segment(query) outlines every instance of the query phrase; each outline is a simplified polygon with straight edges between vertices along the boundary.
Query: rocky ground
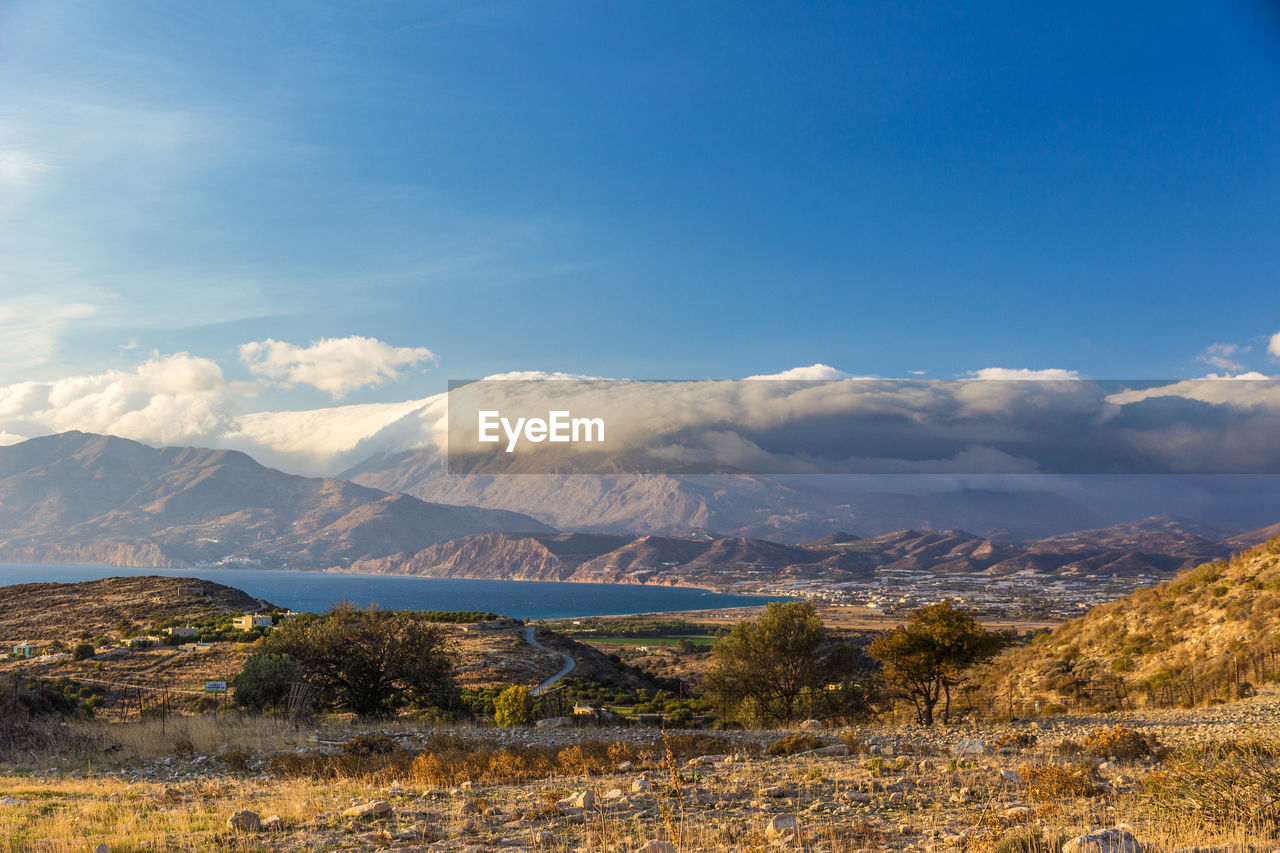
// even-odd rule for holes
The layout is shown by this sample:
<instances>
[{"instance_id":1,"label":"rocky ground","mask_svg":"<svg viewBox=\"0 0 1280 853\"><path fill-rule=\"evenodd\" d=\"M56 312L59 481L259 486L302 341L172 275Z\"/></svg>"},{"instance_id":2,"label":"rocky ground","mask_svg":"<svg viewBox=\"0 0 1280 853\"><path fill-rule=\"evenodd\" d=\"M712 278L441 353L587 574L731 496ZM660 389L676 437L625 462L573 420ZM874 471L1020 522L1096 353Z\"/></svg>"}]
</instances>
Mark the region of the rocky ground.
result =
<instances>
[{"instance_id":1,"label":"rocky ground","mask_svg":"<svg viewBox=\"0 0 1280 853\"><path fill-rule=\"evenodd\" d=\"M1213 742L1280 741L1280 692L1271 689L1247 701L1198 710L1145 712L1093 718L1049 718L998 725L832 729L807 726L810 731L717 733L707 754L664 759L661 734L648 729L383 730L413 753L423 749L428 738L447 732L501 746L571 747L591 738L648 750L657 760L622 761L592 775L561 774L520 784L490 784L483 778L441 786L414 777L282 779L272 773L269 754L336 752L359 731L297 731L269 744L261 733L240 735L233 751L212 732L189 739L182 725L106 746L112 731L101 731L97 763L68 756L17 763L0 776L0 836L11 850L91 850L101 842L111 851L223 849L247 850L612 851L704 851L782 849L812 851L902 850L921 851L985 850L1083 850L1273 849L1265 831L1206 821L1188 809L1159 809L1146 784L1169 770L1163 754ZM1119 724L1158 743L1157 755L1130 758L1077 753L1095 730ZM812 735L801 754L771 757L764 749L788 734ZM1040 776L1044 766L1075 772L1073 785L1055 787ZM1116 831L1095 846L1072 844L1073 838L1108 829ZM1047 847L1028 847L1027 839L1049 839Z\"/></svg>"}]
</instances>

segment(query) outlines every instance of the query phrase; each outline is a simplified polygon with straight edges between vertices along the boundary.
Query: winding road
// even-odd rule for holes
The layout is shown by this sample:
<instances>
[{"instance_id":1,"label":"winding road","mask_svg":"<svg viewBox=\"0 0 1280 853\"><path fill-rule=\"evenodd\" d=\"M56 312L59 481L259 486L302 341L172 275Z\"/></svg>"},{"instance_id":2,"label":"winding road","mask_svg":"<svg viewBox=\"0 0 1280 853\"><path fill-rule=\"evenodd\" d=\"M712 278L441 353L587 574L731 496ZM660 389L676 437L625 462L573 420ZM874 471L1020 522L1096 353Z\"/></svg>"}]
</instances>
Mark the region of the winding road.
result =
<instances>
[{"instance_id":1,"label":"winding road","mask_svg":"<svg viewBox=\"0 0 1280 853\"><path fill-rule=\"evenodd\" d=\"M576 668L576 660L567 654L559 653L565 664L560 671L530 692L534 695L541 695ZM554 651L539 643L535 637L535 625L527 625L525 639L532 646L538 649L550 652Z\"/></svg>"}]
</instances>

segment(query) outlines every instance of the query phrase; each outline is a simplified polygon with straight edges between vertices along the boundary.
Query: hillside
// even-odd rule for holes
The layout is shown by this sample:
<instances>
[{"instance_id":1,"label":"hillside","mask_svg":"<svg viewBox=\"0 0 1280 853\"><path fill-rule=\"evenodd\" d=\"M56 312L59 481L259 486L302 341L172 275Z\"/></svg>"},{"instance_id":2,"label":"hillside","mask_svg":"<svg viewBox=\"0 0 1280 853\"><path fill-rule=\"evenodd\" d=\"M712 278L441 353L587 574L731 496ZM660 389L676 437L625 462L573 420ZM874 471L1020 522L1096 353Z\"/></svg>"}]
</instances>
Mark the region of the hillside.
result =
<instances>
[{"instance_id":1,"label":"hillside","mask_svg":"<svg viewBox=\"0 0 1280 853\"><path fill-rule=\"evenodd\" d=\"M67 645L79 638L121 639L120 622L127 621L144 634L155 626L178 622L195 624L216 617L275 608L241 590L202 579L145 576L108 578L76 583L42 583L0 586L0 641L10 645L26 641L38 646L59 641ZM249 643L216 642L202 648L163 646L141 649L118 649L112 654L82 661L68 659L0 661L0 675L13 670L50 677L118 681L158 688L198 689L205 678L225 678L238 672L253 648ZM466 687L502 686L513 683L535 686L561 669L560 655L528 645L523 621L503 618L482 622L440 624L447 635L459 685ZM578 674L593 676L607 683L632 687L641 686L644 680L593 648L544 629L540 637L546 644L575 658Z\"/></svg>"},{"instance_id":2,"label":"hillside","mask_svg":"<svg viewBox=\"0 0 1280 853\"><path fill-rule=\"evenodd\" d=\"M511 512L436 504L339 480L294 476L266 467L238 452L187 447L158 449L120 438L71 432L0 448L0 561L90 563L143 567L177 567L221 564L320 569L349 566L355 560L419 550L439 541L492 530L544 531L550 528L531 518Z\"/></svg>"},{"instance_id":3,"label":"hillside","mask_svg":"<svg viewBox=\"0 0 1280 853\"><path fill-rule=\"evenodd\" d=\"M1012 650L994 664L986 686L1002 702L1028 713L1034 708L1080 709L1156 705L1193 706L1250 694L1254 686L1274 678L1280 671L1280 538L1226 561L1218 560L1182 571L1169 581L1096 607L1078 619L1063 624L1028 647Z\"/></svg>"},{"instance_id":4,"label":"hillside","mask_svg":"<svg viewBox=\"0 0 1280 853\"><path fill-rule=\"evenodd\" d=\"M273 605L250 596L241 590L198 578L140 576L108 578L74 583L35 583L0 586L0 641L29 641L33 643L67 640L69 634L112 635L120 622L127 621L144 626L157 622L189 618L196 622L205 617L272 609Z\"/></svg>"},{"instance_id":5,"label":"hillside","mask_svg":"<svg viewBox=\"0 0 1280 853\"><path fill-rule=\"evenodd\" d=\"M1023 543L987 539L954 529L932 532L907 529L861 539L842 533L802 545L787 545L751 537L713 536L700 529L694 537L571 533L552 534L490 533L437 543L413 554L357 561L352 567L361 572L497 579L685 585L724 589L802 579L821 579L826 582L869 581L890 573L957 573L1001 576L1024 572L1065 576L1091 574L1121 577L1161 577L1188 566L1233 553L1229 544L1208 541L1196 533L1203 527L1171 516L1156 518Z\"/></svg>"}]
</instances>

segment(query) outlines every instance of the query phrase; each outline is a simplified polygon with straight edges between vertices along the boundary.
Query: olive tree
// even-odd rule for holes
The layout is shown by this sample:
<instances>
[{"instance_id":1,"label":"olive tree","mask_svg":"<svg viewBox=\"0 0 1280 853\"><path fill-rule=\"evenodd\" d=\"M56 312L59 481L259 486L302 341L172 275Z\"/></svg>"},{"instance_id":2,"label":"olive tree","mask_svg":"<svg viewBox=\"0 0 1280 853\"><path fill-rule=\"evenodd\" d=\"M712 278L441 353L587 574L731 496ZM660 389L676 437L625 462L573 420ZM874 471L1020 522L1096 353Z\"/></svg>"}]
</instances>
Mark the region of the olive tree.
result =
<instances>
[{"instance_id":1,"label":"olive tree","mask_svg":"<svg viewBox=\"0 0 1280 853\"><path fill-rule=\"evenodd\" d=\"M753 723L774 724L795 719L799 714L821 713L836 693L827 689L834 682L844 682L850 655L845 647L836 645L810 602L771 602L757 620L740 622L713 649L714 661L704 681L707 694L726 716Z\"/></svg>"},{"instance_id":2,"label":"olive tree","mask_svg":"<svg viewBox=\"0 0 1280 853\"><path fill-rule=\"evenodd\" d=\"M232 679L231 684L235 691L234 695L236 704L249 710L259 712L283 705L288 697L291 682L302 682L305 677L302 669L296 661L286 656L269 652L260 652L251 656L246 662L241 672Z\"/></svg>"},{"instance_id":3,"label":"olive tree","mask_svg":"<svg viewBox=\"0 0 1280 853\"><path fill-rule=\"evenodd\" d=\"M1008 642L1007 635L986 630L973 616L956 608L949 601L913 610L907 624L882 633L872 642L868 653L882 665L881 680L891 693L911 699L917 711L917 721L924 725L933 725L934 710L939 701L944 701L942 716L944 723L949 719L952 688L964 683L967 670L994 657Z\"/></svg>"},{"instance_id":4,"label":"olive tree","mask_svg":"<svg viewBox=\"0 0 1280 853\"><path fill-rule=\"evenodd\" d=\"M445 629L424 614L340 605L323 615L305 614L268 633L254 657L273 655L295 662L305 680L321 689L333 705L365 715L382 715L406 704L423 706L437 705L453 695L452 667Z\"/></svg>"}]
</instances>

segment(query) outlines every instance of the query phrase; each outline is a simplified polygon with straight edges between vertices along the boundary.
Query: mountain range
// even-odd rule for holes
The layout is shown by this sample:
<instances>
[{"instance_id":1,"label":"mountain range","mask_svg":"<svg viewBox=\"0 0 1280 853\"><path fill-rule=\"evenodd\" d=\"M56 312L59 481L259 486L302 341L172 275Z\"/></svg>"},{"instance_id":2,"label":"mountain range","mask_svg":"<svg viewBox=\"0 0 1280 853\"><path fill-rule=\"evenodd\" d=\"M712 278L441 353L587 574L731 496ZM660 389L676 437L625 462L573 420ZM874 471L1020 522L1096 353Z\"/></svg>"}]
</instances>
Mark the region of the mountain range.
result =
<instances>
[{"instance_id":1,"label":"mountain range","mask_svg":"<svg viewBox=\"0 0 1280 853\"><path fill-rule=\"evenodd\" d=\"M1206 538L1213 528L1188 520L1164 516L1020 543L987 539L956 530L922 532L906 529L866 538L838 532L808 543L792 545L745 537L714 537L697 530L678 536L565 533L487 533L437 543L415 554L358 562L353 567L363 572L522 580L666 584L726 589L756 583L818 578L830 583L871 580L887 572L984 574L998 577L1023 572L1066 575L1162 576L1224 556L1268 538L1265 530L1227 540Z\"/></svg>"},{"instance_id":2,"label":"mountain range","mask_svg":"<svg viewBox=\"0 0 1280 853\"><path fill-rule=\"evenodd\" d=\"M442 540L491 531L550 531L546 524L513 512L436 504L335 479L294 476L263 466L240 452L186 447L158 449L117 437L68 432L0 448L0 560L19 562L63 562L145 567L175 567L216 564L318 569L347 567L356 560L420 550Z\"/></svg>"},{"instance_id":3,"label":"mountain range","mask_svg":"<svg viewBox=\"0 0 1280 853\"><path fill-rule=\"evenodd\" d=\"M1019 572L1157 577L1236 552L1273 536L1275 527L1247 533L1167 515L1102 527L1079 523L1092 517L1058 496L975 492L938 496L834 495L758 477L490 477L477 484L471 478L436 476L415 481L455 500L471 496L537 503L551 516L595 521L558 530L544 519L508 510L437 502L339 479L300 477L268 468L239 452L188 447L155 448L120 438L71 432L0 448L0 561L86 563L140 567L251 566L510 579L694 585L721 589L793 579L868 580L888 571L1005 575ZM1026 524L1049 526L1055 533L1014 539L1008 526L969 533L957 527L929 528L945 518L997 519L1004 509ZM867 526L920 517L929 523L870 534L841 524L855 519ZM1056 507L1056 524L1034 519ZM1075 517L1079 529L1060 532ZM803 530L814 534L802 542L794 537Z\"/></svg>"}]
</instances>

